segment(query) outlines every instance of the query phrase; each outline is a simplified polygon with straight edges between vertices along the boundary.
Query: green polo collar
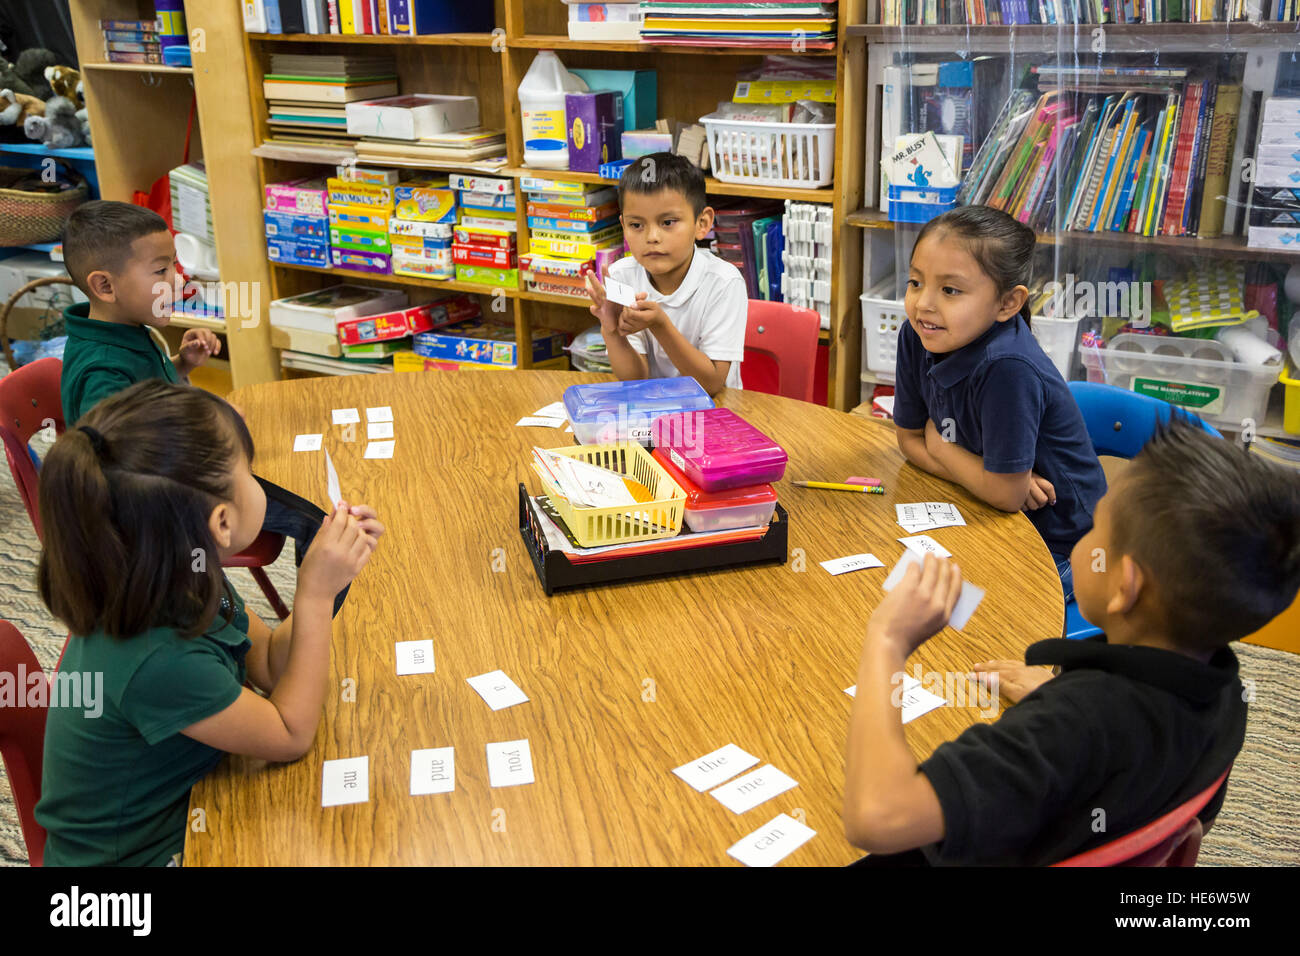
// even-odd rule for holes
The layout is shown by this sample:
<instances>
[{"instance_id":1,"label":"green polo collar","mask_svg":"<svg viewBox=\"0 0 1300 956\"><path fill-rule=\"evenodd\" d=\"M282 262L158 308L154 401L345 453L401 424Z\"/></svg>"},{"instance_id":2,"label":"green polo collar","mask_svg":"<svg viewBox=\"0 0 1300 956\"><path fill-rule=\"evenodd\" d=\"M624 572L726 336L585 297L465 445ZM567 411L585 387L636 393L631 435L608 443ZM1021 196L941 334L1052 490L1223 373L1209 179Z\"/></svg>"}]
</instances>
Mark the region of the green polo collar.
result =
<instances>
[{"instance_id":1,"label":"green polo collar","mask_svg":"<svg viewBox=\"0 0 1300 956\"><path fill-rule=\"evenodd\" d=\"M106 345L125 348L145 354L159 354L159 350L146 326L111 323L89 318L90 303L80 303L68 307L63 314L69 335L75 335L83 339Z\"/></svg>"}]
</instances>

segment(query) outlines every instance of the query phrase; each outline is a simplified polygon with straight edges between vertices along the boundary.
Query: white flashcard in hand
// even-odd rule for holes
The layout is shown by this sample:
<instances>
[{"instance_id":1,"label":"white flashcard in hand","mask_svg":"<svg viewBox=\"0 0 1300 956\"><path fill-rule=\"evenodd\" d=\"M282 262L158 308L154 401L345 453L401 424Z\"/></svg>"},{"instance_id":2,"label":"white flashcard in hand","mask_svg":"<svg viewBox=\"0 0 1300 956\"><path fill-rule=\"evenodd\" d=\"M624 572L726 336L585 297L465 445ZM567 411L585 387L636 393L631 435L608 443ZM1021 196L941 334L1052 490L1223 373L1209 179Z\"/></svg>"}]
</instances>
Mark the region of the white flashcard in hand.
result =
<instances>
[{"instance_id":1,"label":"white flashcard in hand","mask_svg":"<svg viewBox=\"0 0 1300 956\"><path fill-rule=\"evenodd\" d=\"M411 751L410 768L410 795L414 796L453 792L455 788L454 747L443 747Z\"/></svg>"},{"instance_id":2,"label":"white flashcard in hand","mask_svg":"<svg viewBox=\"0 0 1300 956\"><path fill-rule=\"evenodd\" d=\"M368 756L324 761L322 779L322 807L368 802Z\"/></svg>"},{"instance_id":3,"label":"white flashcard in hand","mask_svg":"<svg viewBox=\"0 0 1300 956\"><path fill-rule=\"evenodd\" d=\"M486 749L490 783L490 787L503 787L535 783L534 773L529 743L527 739L513 741L487 744Z\"/></svg>"},{"instance_id":4,"label":"white flashcard in hand","mask_svg":"<svg viewBox=\"0 0 1300 956\"><path fill-rule=\"evenodd\" d=\"M337 509L342 499L339 479L331 458L327 450L324 453L325 464L327 479L327 492L333 509Z\"/></svg>"},{"instance_id":5,"label":"white flashcard in hand","mask_svg":"<svg viewBox=\"0 0 1300 956\"><path fill-rule=\"evenodd\" d=\"M711 795L734 813L741 814L776 796L797 786L797 782L773 766L768 764L712 791Z\"/></svg>"},{"instance_id":6,"label":"white flashcard in hand","mask_svg":"<svg viewBox=\"0 0 1300 956\"><path fill-rule=\"evenodd\" d=\"M674 769L673 773L678 776L699 792L703 792L728 780L758 763L759 759L749 754L734 744L728 744L713 752Z\"/></svg>"},{"instance_id":7,"label":"white flashcard in hand","mask_svg":"<svg viewBox=\"0 0 1300 956\"><path fill-rule=\"evenodd\" d=\"M817 832L786 814L782 813L752 833L743 838L727 850L728 855L749 867L771 867L809 841Z\"/></svg>"},{"instance_id":8,"label":"white flashcard in hand","mask_svg":"<svg viewBox=\"0 0 1300 956\"><path fill-rule=\"evenodd\" d=\"M435 663L432 639L422 640L401 642L395 643L396 665L396 675L401 676L423 673L435 673Z\"/></svg>"},{"instance_id":9,"label":"white flashcard in hand","mask_svg":"<svg viewBox=\"0 0 1300 956\"><path fill-rule=\"evenodd\" d=\"M357 408L347 408L345 409L334 409L332 413L332 423L335 425L343 425L359 423L360 417Z\"/></svg>"},{"instance_id":10,"label":"white flashcard in hand","mask_svg":"<svg viewBox=\"0 0 1300 956\"><path fill-rule=\"evenodd\" d=\"M522 418L516 423L516 427L537 427L558 428L566 424L565 419L541 416L527 416Z\"/></svg>"},{"instance_id":11,"label":"white flashcard in hand","mask_svg":"<svg viewBox=\"0 0 1300 956\"><path fill-rule=\"evenodd\" d=\"M322 434L302 434L295 437L293 452L303 452L320 450L322 447Z\"/></svg>"},{"instance_id":12,"label":"white flashcard in hand","mask_svg":"<svg viewBox=\"0 0 1300 956\"><path fill-rule=\"evenodd\" d=\"M394 438L394 424L390 421L380 421L367 423L367 440L370 441Z\"/></svg>"},{"instance_id":13,"label":"white flashcard in hand","mask_svg":"<svg viewBox=\"0 0 1300 956\"><path fill-rule=\"evenodd\" d=\"M612 277L606 276L604 282L607 300L621 305L633 307L637 305L636 293L633 288L620 282Z\"/></svg>"},{"instance_id":14,"label":"white flashcard in hand","mask_svg":"<svg viewBox=\"0 0 1300 956\"><path fill-rule=\"evenodd\" d=\"M922 556L926 553L931 553L941 558L951 557L951 553L930 536L926 535L918 535L910 537L903 537L896 539L909 550Z\"/></svg>"},{"instance_id":15,"label":"white flashcard in hand","mask_svg":"<svg viewBox=\"0 0 1300 956\"><path fill-rule=\"evenodd\" d=\"M963 580L959 596L948 624L958 630L963 628L987 592L968 581ZM881 587L886 591L891 591L903 577L910 565L915 564L920 568L923 564L923 557L915 551L907 550L888 575Z\"/></svg>"},{"instance_id":16,"label":"white flashcard in hand","mask_svg":"<svg viewBox=\"0 0 1300 956\"><path fill-rule=\"evenodd\" d=\"M495 711L526 702L530 699L501 669L488 673L469 678L467 682L484 700Z\"/></svg>"},{"instance_id":17,"label":"white flashcard in hand","mask_svg":"<svg viewBox=\"0 0 1300 956\"><path fill-rule=\"evenodd\" d=\"M832 576L858 570L883 567L884 563L872 554L866 553L819 562Z\"/></svg>"},{"instance_id":18,"label":"white flashcard in hand","mask_svg":"<svg viewBox=\"0 0 1300 956\"><path fill-rule=\"evenodd\" d=\"M368 443L364 456L365 459L392 459L395 445L395 440L389 440L387 441L372 441Z\"/></svg>"},{"instance_id":19,"label":"white flashcard in hand","mask_svg":"<svg viewBox=\"0 0 1300 956\"><path fill-rule=\"evenodd\" d=\"M390 406L366 407L366 418L367 422L393 422L393 417L392 410Z\"/></svg>"}]
</instances>

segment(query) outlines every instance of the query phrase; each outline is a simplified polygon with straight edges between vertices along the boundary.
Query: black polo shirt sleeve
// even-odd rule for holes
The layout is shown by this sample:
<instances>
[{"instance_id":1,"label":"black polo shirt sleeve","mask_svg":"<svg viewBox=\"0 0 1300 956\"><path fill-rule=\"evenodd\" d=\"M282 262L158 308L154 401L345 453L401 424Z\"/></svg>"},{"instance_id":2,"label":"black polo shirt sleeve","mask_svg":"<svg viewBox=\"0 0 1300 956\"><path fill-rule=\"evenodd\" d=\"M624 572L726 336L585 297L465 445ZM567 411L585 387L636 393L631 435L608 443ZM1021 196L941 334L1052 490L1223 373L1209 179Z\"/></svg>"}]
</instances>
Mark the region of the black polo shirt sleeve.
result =
<instances>
[{"instance_id":1,"label":"black polo shirt sleeve","mask_svg":"<svg viewBox=\"0 0 1300 956\"><path fill-rule=\"evenodd\" d=\"M924 428L929 415L922 388L922 363L924 348L908 322L904 321L900 325L896 349L894 420L897 427L912 430Z\"/></svg>"},{"instance_id":2,"label":"black polo shirt sleeve","mask_svg":"<svg viewBox=\"0 0 1300 956\"><path fill-rule=\"evenodd\" d=\"M982 376L977 402L980 411L983 443L982 457L985 472L1004 474L1018 474L1031 470L1036 462L1039 431L1047 400L1038 372L1029 362L1017 356L1008 356L991 362Z\"/></svg>"},{"instance_id":3,"label":"black polo shirt sleeve","mask_svg":"<svg viewBox=\"0 0 1300 956\"><path fill-rule=\"evenodd\" d=\"M971 726L955 740L942 744L918 769L927 776L941 804L945 834L942 841L924 850L933 864L993 865L1023 863L1026 849L1034 845L1044 831L1058 821L1061 812L1081 790L1094 788L1098 774L1105 772L1110 743L1091 732L1098 724L1088 717L1090 679L1055 688L1052 695L1031 694L1005 712L995 723Z\"/></svg>"}]
</instances>

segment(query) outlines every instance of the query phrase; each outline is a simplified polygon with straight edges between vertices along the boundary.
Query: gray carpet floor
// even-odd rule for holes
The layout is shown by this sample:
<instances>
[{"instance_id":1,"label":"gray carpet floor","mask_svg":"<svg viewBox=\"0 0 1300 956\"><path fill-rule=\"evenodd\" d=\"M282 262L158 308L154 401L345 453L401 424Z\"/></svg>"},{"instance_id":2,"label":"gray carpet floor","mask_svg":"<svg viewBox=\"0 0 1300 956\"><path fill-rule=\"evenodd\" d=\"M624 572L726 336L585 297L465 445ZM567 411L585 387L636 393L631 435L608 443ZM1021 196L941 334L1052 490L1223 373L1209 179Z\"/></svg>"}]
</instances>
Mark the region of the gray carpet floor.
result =
<instances>
[{"instance_id":1,"label":"gray carpet floor","mask_svg":"<svg viewBox=\"0 0 1300 956\"><path fill-rule=\"evenodd\" d=\"M1233 646L1240 659L1243 678L1255 681L1255 702L1251 705L1244 748L1235 764L1224 807L1201 848L1199 866L1300 864L1300 694L1300 656L1239 643ZM67 633L39 602L34 581L39 546L9 471L0 468L0 617L14 623L30 643L42 667L49 671L57 661ZM27 864L26 850L6 774L0 766L0 865L19 866ZM247 572L237 568L230 572L234 586L263 620L274 621L274 614ZM291 545L268 573L286 604L291 604L295 575ZM41 455L49 444L40 435L32 444Z\"/></svg>"}]
</instances>

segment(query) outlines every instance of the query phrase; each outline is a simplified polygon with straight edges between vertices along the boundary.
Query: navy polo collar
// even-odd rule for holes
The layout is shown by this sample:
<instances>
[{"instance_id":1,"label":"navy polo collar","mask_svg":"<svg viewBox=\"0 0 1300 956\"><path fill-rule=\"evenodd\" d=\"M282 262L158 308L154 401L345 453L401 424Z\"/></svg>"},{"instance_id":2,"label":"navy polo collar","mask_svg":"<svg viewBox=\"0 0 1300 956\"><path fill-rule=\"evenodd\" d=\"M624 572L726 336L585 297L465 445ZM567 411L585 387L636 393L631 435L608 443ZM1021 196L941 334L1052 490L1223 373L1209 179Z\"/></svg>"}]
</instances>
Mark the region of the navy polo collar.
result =
<instances>
[{"instance_id":1,"label":"navy polo collar","mask_svg":"<svg viewBox=\"0 0 1300 956\"><path fill-rule=\"evenodd\" d=\"M959 349L945 355L940 359L928 351L923 352L929 377L945 388L952 388L972 373L984 359L989 345L1000 335L1009 332L1014 335L1015 327L1019 320L1017 316L1006 322L996 322L978 338Z\"/></svg>"},{"instance_id":2,"label":"navy polo collar","mask_svg":"<svg viewBox=\"0 0 1300 956\"><path fill-rule=\"evenodd\" d=\"M1229 647L1219 648L1207 664L1178 652L1151 647L1108 644L1103 635L1089 640L1051 639L1038 642L1026 649L1025 662L1031 665L1060 665L1062 673L1074 669L1093 669L1124 676L1164 690L1198 704L1206 704L1216 700L1227 686L1238 679L1238 660Z\"/></svg>"}]
</instances>

